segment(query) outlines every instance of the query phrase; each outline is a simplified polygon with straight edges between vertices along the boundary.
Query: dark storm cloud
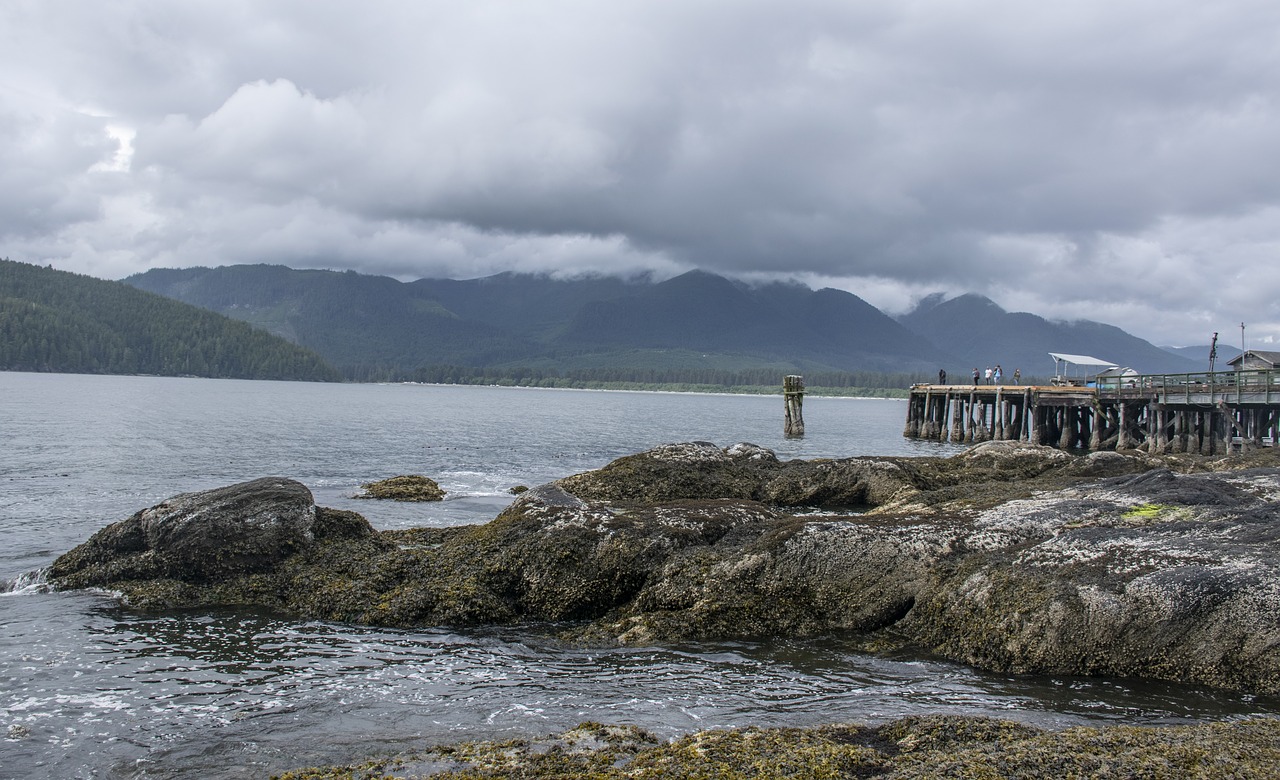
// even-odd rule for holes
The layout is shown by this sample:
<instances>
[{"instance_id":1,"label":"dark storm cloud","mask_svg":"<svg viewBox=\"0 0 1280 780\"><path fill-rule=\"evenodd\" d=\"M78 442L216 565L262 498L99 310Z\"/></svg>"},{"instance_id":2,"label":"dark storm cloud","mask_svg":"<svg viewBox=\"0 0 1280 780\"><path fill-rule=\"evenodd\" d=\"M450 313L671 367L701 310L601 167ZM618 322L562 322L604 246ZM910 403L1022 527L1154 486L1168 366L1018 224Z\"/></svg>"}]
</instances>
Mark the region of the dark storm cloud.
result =
<instances>
[{"instance_id":1,"label":"dark storm cloud","mask_svg":"<svg viewBox=\"0 0 1280 780\"><path fill-rule=\"evenodd\" d=\"M1279 8L1264 2L897 3L645 2L464 3L10 3L0 7L1 234L4 254L109 277L153 267L264 261L351 268L403 276L474 276L508 269L561 272L708 269L763 278L785 274L852 290L892 309L934 289L982 292L1006 306L1054 316L1106 319L1157 341L1190 341L1242 317L1256 321L1256 337L1280 337L1273 256L1280 247L1280 185L1270 171L1280 144Z\"/></svg>"}]
</instances>

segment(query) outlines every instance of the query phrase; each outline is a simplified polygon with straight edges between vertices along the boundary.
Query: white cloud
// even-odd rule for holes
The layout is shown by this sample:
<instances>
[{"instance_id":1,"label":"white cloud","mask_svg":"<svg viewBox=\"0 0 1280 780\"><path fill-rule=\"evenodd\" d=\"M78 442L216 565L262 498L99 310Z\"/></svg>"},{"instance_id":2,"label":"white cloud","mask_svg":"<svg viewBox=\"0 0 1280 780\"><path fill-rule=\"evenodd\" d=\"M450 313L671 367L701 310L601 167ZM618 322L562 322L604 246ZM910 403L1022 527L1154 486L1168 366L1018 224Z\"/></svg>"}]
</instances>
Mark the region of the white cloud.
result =
<instances>
[{"instance_id":1,"label":"white cloud","mask_svg":"<svg viewBox=\"0 0 1280 780\"><path fill-rule=\"evenodd\" d=\"M985 293L1006 307L1052 316L1100 318L1157 342L1191 342L1244 318L1259 339L1280 339L1272 265L1280 235L1280 183L1269 171L1280 147L1280 50L1274 44L1280 6L1262 1L1029 4L1008 0L838 3L591 2L499 3L186 2L126 1L111 4L12 2L0 10L0 253L112 277L155 266L256 262L355 268L376 274L473 276L504 270L672 273L690 266L769 279L788 275L847 289L893 312L932 290Z\"/></svg>"}]
</instances>

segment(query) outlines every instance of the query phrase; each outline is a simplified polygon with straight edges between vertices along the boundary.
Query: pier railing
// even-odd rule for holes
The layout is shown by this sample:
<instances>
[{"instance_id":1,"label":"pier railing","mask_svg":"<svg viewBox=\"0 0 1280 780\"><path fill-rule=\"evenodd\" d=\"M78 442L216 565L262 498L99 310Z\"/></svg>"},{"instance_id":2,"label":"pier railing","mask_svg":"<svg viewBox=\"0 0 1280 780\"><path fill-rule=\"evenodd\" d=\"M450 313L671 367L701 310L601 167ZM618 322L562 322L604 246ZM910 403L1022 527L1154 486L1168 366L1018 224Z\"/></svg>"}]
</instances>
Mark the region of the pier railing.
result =
<instances>
[{"instance_id":1,"label":"pier railing","mask_svg":"<svg viewBox=\"0 0 1280 780\"><path fill-rule=\"evenodd\" d=\"M1280 370L1242 370L1234 371L1144 375L1099 378L1096 384L1099 398L1128 399L1155 399L1158 403L1175 404L1209 404L1223 402L1230 404L1269 404L1280 402Z\"/></svg>"}]
</instances>

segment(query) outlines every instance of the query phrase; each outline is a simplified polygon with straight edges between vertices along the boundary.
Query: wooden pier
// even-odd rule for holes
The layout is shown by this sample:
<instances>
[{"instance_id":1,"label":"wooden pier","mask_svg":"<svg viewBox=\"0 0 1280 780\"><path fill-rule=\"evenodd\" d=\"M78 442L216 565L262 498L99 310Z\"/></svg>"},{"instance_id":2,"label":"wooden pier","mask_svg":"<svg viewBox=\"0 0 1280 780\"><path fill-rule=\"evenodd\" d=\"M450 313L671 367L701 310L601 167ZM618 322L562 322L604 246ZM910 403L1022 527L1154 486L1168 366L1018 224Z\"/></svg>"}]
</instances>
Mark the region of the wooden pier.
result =
<instances>
[{"instance_id":1,"label":"wooden pier","mask_svg":"<svg viewBox=\"0 0 1280 780\"><path fill-rule=\"evenodd\" d=\"M1246 370L1210 373L1141 375L1106 378L1091 386L1011 385L916 385L911 388L904 437L960 443L1015 439L1072 450L1140 449L1153 453L1179 453L1221 454L1275 444L1280 438L1280 370Z\"/></svg>"}]
</instances>

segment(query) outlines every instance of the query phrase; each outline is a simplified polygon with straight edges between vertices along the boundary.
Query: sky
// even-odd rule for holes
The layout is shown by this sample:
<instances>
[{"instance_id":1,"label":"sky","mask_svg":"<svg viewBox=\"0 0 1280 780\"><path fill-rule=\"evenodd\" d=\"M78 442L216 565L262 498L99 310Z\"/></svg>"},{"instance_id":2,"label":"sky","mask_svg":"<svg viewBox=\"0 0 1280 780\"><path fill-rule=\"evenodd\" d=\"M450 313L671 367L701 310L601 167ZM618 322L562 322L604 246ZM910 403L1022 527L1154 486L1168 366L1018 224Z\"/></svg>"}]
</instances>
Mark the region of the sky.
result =
<instances>
[{"instance_id":1,"label":"sky","mask_svg":"<svg viewBox=\"0 0 1280 780\"><path fill-rule=\"evenodd\" d=\"M404 1L3 0L0 4L0 256L111 280L153 268L265 263L415 278L472 278L507 271L668 277L695 267L749 281L787 279L850 291L893 315L931 292L984 294L1008 310L1107 322L1161 345L1207 344L1214 331L1228 344L1253 348L1280 349L1280 7L1274 0L1081 0L1040 4L1017 0L812 0Z\"/></svg>"}]
</instances>

